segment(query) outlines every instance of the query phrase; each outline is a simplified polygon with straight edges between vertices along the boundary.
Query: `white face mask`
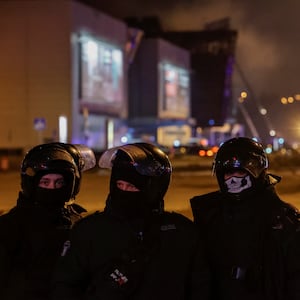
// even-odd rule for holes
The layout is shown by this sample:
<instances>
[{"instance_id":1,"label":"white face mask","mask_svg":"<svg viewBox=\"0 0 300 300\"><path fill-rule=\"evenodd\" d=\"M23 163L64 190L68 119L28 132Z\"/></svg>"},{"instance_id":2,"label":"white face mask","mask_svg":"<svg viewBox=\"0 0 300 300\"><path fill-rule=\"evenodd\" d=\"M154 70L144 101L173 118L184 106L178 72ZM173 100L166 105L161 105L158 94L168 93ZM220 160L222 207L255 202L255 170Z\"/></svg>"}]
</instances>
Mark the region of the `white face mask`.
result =
<instances>
[{"instance_id":1,"label":"white face mask","mask_svg":"<svg viewBox=\"0 0 300 300\"><path fill-rule=\"evenodd\" d=\"M239 193L246 189L250 188L252 185L252 183L249 175L247 175L243 177L239 177L233 176L226 180L225 181L226 186L227 186L229 194L230 193L235 193L233 194Z\"/></svg>"}]
</instances>

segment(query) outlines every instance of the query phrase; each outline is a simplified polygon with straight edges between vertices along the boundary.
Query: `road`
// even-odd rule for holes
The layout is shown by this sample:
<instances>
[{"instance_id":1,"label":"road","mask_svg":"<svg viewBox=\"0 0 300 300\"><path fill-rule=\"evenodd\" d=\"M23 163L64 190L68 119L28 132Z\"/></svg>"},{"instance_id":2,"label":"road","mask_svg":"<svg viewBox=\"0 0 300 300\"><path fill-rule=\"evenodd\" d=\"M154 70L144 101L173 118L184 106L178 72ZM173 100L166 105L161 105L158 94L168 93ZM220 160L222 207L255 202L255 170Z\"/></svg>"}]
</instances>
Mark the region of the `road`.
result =
<instances>
[{"instance_id":1,"label":"road","mask_svg":"<svg viewBox=\"0 0 300 300\"><path fill-rule=\"evenodd\" d=\"M216 178L212 176L209 169L210 161L205 161L205 168L195 168L194 161L188 162L184 161L180 162L177 161L174 165L174 170L170 186L165 198L165 209L180 212L190 218L192 217L189 203L189 199L195 195L213 191L217 188ZM76 199L77 203L83 205L89 211L100 210L104 207L109 185L109 172L105 170L96 169L92 171L84 173L80 193ZM0 211L6 211L15 205L16 200L20 186L20 176L17 170L14 171L0 172ZM300 209L300 173L287 171L277 173L282 176L282 182L277 185L277 189L282 199L293 204ZM185 165L182 169L180 164Z\"/></svg>"}]
</instances>

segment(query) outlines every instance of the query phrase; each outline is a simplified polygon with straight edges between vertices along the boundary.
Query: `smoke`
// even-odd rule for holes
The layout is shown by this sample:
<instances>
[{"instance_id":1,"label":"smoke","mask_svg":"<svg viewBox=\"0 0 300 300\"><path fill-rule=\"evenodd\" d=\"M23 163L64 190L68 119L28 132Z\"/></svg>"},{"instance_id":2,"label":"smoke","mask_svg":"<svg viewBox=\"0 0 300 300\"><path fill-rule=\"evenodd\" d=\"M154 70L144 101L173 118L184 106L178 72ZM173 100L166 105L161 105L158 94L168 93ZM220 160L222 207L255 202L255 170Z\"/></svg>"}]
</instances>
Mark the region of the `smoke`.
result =
<instances>
[{"instance_id":1,"label":"smoke","mask_svg":"<svg viewBox=\"0 0 300 300\"><path fill-rule=\"evenodd\" d=\"M264 118L265 131L273 129L291 143L298 142L300 136L299 125L294 125L300 112L300 103L296 103L289 107L284 107L280 102L281 97L294 95L300 93L298 75L300 64L298 57L300 49L300 42L298 35L300 24L298 13L300 6L300 2L293 0L282 2L269 0L233 1L222 1L218 0L206 1L179 1L169 9L159 11L163 25L165 29L180 30L202 30L205 24L229 16L232 29L237 30L238 34L236 53L236 60L251 89L252 94L248 100L253 102L247 105L252 107L249 111L253 118L257 117L260 108L266 108L268 113ZM246 82L242 80L236 71L234 85L235 92L247 89Z\"/></svg>"},{"instance_id":2,"label":"smoke","mask_svg":"<svg viewBox=\"0 0 300 300\"><path fill-rule=\"evenodd\" d=\"M237 58L244 71L248 74L259 93L264 93L269 85L277 89L273 92L283 95L287 93L297 93L298 84L297 75L300 63L297 59L300 48L300 42L298 35L300 27L299 15L300 2L296 0L277 1L271 0L253 0L249 1L231 0L142 0L130 0L124 1L112 0L108 1L96 0L81 0L81 2L94 6L118 18L124 18L130 16L140 17L147 16L158 16L165 30L202 30L206 24L226 17L230 18L231 28L238 31Z\"/></svg>"}]
</instances>

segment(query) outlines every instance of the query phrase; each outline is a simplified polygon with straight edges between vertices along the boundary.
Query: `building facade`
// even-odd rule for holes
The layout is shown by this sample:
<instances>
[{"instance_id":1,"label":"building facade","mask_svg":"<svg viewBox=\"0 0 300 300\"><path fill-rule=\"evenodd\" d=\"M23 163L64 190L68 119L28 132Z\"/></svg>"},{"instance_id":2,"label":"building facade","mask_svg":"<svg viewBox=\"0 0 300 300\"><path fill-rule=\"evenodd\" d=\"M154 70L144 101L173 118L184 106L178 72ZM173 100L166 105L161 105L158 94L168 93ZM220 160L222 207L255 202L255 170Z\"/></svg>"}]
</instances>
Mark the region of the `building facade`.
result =
<instances>
[{"instance_id":1,"label":"building facade","mask_svg":"<svg viewBox=\"0 0 300 300\"><path fill-rule=\"evenodd\" d=\"M173 146L175 140L185 144L190 140L192 133L192 128L190 122L190 56L188 51L160 38L144 38L129 69L129 114L128 123L129 131L128 133L130 138L153 141L166 146Z\"/></svg>"}]
</instances>

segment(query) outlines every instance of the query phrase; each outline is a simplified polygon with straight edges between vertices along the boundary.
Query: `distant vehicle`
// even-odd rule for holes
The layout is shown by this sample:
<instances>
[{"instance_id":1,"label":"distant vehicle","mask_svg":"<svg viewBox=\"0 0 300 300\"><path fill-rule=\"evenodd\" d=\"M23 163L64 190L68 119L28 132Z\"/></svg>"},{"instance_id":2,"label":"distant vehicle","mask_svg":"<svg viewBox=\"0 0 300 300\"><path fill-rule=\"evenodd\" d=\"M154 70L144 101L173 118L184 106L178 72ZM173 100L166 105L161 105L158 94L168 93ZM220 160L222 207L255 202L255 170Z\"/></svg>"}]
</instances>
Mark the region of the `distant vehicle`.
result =
<instances>
[{"instance_id":1,"label":"distant vehicle","mask_svg":"<svg viewBox=\"0 0 300 300\"><path fill-rule=\"evenodd\" d=\"M205 147L202 145L194 143L191 144L181 145L174 147L175 149L175 155L196 155L202 157L210 157L214 156L217 151L218 151L218 147L217 146L211 147Z\"/></svg>"}]
</instances>

